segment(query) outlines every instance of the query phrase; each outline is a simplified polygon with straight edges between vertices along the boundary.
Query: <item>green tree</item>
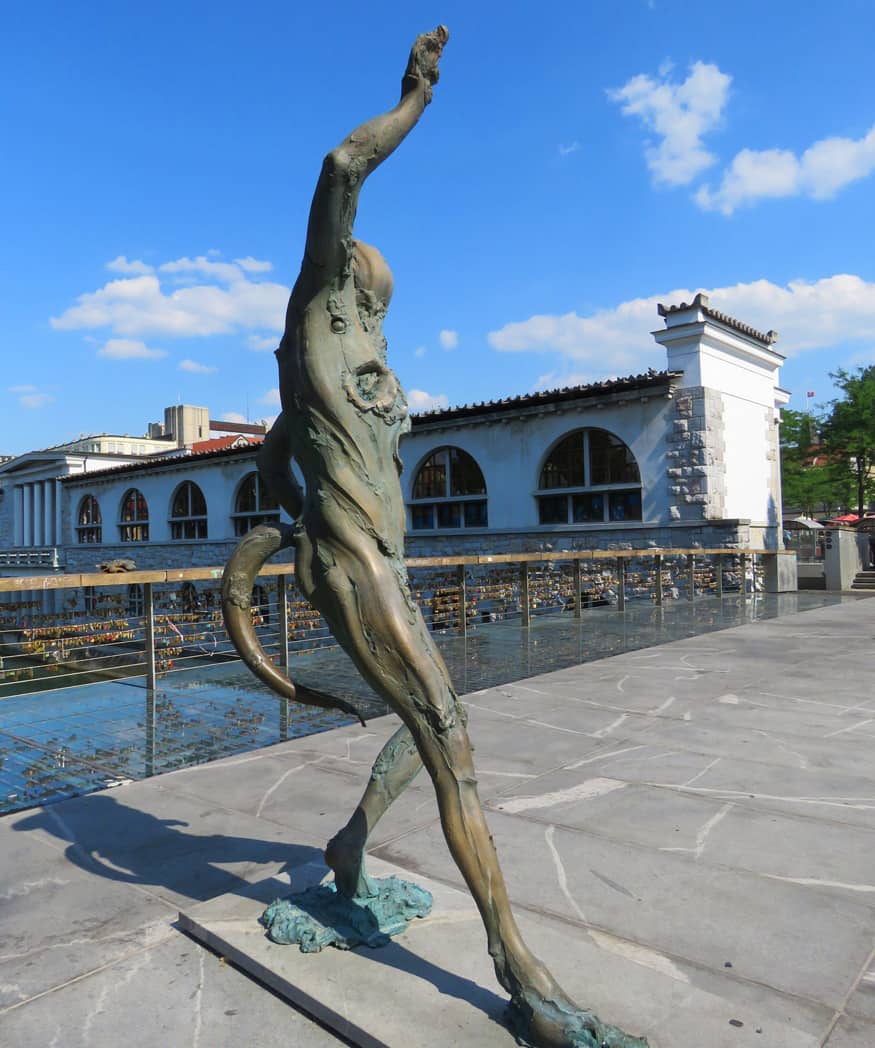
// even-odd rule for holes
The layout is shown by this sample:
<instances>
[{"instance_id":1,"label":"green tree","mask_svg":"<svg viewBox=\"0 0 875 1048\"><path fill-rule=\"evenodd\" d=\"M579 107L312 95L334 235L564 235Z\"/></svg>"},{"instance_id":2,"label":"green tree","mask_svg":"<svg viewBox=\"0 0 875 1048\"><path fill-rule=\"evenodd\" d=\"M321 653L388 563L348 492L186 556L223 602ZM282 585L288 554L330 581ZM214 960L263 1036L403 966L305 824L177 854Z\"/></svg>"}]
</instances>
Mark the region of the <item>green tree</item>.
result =
<instances>
[{"instance_id":1,"label":"green tree","mask_svg":"<svg viewBox=\"0 0 875 1048\"><path fill-rule=\"evenodd\" d=\"M829 455L822 452L819 446L819 433L821 419L785 407L782 411L780 435L782 478L782 499L785 507L801 510L804 515L814 517L824 512L831 513L846 503L848 486L844 469L838 471L829 460Z\"/></svg>"},{"instance_id":2,"label":"green tree","mask_svg":"<svg viewBox=\"0 0 875 1048\"><path fill-rule=\"evenodd\" d=\"M852 373L841 368L829 374L844 396L830 402L830 413L823 424L823 439L825 448L836 469L848 480L852 482L857 514L862 515L875 488L873 469L875 462L875 365L858 368Z\"/></svg>"}]
</instances>

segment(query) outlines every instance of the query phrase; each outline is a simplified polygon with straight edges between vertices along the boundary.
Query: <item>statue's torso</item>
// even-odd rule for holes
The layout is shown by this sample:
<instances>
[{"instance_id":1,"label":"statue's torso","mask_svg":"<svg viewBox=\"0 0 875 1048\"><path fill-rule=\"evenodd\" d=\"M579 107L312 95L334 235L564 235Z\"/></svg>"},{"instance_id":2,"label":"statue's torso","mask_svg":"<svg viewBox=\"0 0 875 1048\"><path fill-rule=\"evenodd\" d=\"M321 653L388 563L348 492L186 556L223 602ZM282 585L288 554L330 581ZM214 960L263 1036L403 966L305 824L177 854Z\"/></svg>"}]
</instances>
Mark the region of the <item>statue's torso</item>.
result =
<instances>
[{"instance_id":1,"label":"statue's torso","mask_svg":"<svg viewBox=\"0 0 875 1048\"><path fill-rule=\"evenodd\" d=\"M399 478L401 464L398 452L399 436L409 428L406 399L395 375L386 365L382 338L366 331L356 309L352 280L341 287L324 289L303 303L291 301L284 339L278 352L281 400L295 459L304 475L306 493L303 526L318 524L320 533L352 525L377 537L399 555L403 547L405 517Z\"/></svg>"}]
</instances>

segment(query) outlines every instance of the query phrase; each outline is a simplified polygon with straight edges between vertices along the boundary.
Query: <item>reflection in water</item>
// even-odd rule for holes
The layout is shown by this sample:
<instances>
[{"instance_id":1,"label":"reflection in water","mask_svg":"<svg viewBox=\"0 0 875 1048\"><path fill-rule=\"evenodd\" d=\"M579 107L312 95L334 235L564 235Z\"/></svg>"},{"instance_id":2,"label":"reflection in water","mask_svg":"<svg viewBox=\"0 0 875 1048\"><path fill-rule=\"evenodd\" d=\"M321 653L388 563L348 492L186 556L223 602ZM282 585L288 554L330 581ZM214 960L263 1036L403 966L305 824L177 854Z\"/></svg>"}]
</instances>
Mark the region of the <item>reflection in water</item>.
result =
<instances>
[{"instance_id":1,"label":"reflection in water","mask_svg":"<svg viewBox=\"0 0 875 1048\"><path fill-rule=\"evenodd\" d=\"M340 713L285 702L266 690L237 662L183 670L149 694L141 678L98 683L0 701L0 813L94 791L123 780L136 779L352 723ZM661 608L645 602L629 602L621 613L614 605L584 610L579 619L568 613L534 615L529 629L509 620L477 625L469 622L466 637L455 630L437 634L439 645L460 694L687 637L857 598L844 595L806 591L778 595L757 593L695 600L669 600ZM294 659L293 674L299 682L354 700L369 718L386 712L340 648L326 648Z\"/></svg>"}]
</instances>

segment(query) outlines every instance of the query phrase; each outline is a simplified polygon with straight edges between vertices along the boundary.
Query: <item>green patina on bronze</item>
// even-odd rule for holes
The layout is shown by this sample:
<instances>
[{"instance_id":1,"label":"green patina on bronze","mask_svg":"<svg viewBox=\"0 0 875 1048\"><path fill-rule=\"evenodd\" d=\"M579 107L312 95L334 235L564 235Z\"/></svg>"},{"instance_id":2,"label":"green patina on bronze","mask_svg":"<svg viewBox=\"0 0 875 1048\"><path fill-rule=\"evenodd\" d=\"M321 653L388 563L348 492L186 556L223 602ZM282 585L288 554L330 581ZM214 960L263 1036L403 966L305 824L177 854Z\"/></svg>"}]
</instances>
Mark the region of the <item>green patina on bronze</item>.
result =
<instances>
[{"instance_id":1,"label":"green patina on bronze","mask_svg":"<svg viewBox=\"0 0 875 1048\"><path fill-rule=\"evenodd\" d=\"M361 945L373 948L387 945L393 935L403 932L412 920L427 916L432 906L432 896L428 891L414 884L392 876L387 878L370 880L368 894L349 898L340 893L334 884L315 885L305 891L273 902L259 919L271 940L280 944L297 944L303 953L316 953L328 946L349 950Z\"/></svg>"},{"instance_id":2,"label":"green patina on bronze","mask_svg":"<svg viewBox=\"0 0 875 1048\"><path fill-rule=\"evenodd\" d=\"M424 765L434 783L445 839L481 913L497 978L509 995L512 1025L520 1042L544 1048L567 1047L646 1048L646 1043L600 1023L596 1017L570 1000L544 965L525 945L511 910L504 880L480 802L465 716L440 655L410 592L404 560L405 512L400 483L399 438L409 427L405 394L387 363L382 324L393 290L392 274L378 250L352 238L362 183L405 139L430 101L448 31L442 26L416 39L402 80L401 99L393 109L364 123L326 156L311 205L304 258L287 307L284 335L277 351L282 411L260 449L258 464L261 478L296 524L292 527L259 526L242 539L223 576L223 608L229 633L251 671L285 698L355 712L336 697L295 686L265 655L252 624L247 598L259 569L273 552L295 546L297 586L325 619L366 680L402 719L402 726L383 749L358 807L324 852L340 895L353 900L369 891L362 857L374 825ZM293 459L304 477L303 490L290 469Z\"/></svg>"}]
</instances>

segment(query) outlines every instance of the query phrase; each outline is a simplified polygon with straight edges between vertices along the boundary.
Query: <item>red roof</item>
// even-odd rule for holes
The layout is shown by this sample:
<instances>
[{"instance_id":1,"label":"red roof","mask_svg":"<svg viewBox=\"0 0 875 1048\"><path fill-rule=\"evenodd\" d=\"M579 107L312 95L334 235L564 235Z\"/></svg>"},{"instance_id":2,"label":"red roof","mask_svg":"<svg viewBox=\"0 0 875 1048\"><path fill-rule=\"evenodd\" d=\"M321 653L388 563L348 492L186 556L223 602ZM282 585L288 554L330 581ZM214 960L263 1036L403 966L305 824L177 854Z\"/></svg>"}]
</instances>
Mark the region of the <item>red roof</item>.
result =
<instances>
[{"instance_id":1,"label":"red roof","mask_svg":"<svg viewBox=\"0 0 875 1048\"><path fill-rule=\"evenodd\" d=\"M198 453L222 450L233 447L241 447L245 444L256 445L262 443L263 437L253 437L240 434L234 434L197 442L193 444L191 449L193 453Z\"/></svg>"}]
</instances>

